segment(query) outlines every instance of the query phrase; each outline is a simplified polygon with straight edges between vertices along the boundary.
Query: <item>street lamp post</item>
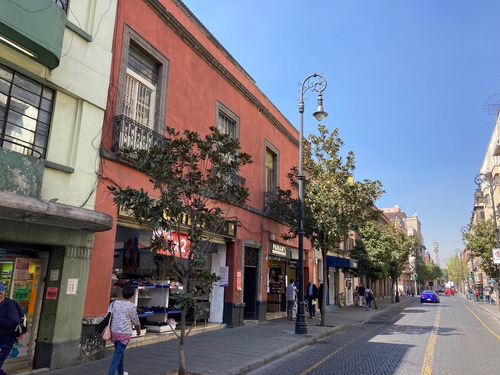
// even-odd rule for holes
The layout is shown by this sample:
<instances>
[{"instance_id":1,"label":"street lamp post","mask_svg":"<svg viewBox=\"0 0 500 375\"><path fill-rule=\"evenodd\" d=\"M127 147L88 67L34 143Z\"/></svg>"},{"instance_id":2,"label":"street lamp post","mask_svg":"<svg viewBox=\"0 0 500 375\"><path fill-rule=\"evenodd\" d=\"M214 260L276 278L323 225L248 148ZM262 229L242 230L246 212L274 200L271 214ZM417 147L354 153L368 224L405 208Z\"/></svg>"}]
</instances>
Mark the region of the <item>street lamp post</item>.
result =
<instances>
[{"instance_id":1,"label":"street lamp post","mask_svg":"<svg viewBox=\"0 0 500 375\"><path fill-rule=\"evenodd\" d=\"M304 102L304 94L309 90L318 92L318 104L317 111L312 114L319 121L323 120L328 115L323 109L323 102L322 93L325 89L327 85L326 79L320 74L315 73L310 75L302 82L300 94L299 109L300 116L299 141L299 156L298 179L298 228L299 276L299 298L298 309L296 318L295 331L296 334L308 334L304 305L304 261L303 238L304 236L302 218L303 219L304 178L303 171L303 124Z\"/></svg>"},{"instance_id":2,"label":"street lamp post","mask_svg":"<svg viewBox=\"0 0 500 375\"><path fill-rule=\"evenodd\" d=\"M499 242L500 244L499 237L499 231L497 222L496 209L494 199L494 193L493 188L495 184L495 180L492 178L491 173L487 174L479 173L475 178L475 183L480 187L482 186L483 182L487 182L490 194L492 211L492 217L494 225L495 239L495 246L497 249L500 247ZM498 300L497 302L499 307L498 308L500 312L500 304ZM497 293L500 297L500 291L497 291Z\"/></svg>"}]
</instances>

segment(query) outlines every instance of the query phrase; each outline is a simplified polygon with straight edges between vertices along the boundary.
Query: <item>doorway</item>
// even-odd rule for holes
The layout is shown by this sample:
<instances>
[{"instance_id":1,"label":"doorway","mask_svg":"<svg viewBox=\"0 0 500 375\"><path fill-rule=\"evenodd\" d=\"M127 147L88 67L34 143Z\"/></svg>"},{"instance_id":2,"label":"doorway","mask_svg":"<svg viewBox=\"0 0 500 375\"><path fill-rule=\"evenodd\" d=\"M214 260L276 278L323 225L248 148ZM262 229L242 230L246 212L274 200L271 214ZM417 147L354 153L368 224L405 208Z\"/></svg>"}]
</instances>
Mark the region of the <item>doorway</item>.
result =
<instances>
[{"instance_id":1,"label":"doorway","mask_svg":"<svg viewBox=\"0 0 500 375\"><path fill-rule=\"evenodd\" d=\"M244 274L244 286L243 297L245 305L244 312L244 319L254 320L258 319L257 314L257 301L258 279L258 265L259 249L249 247L245 247Z\"/></svg>"}]
</instances>

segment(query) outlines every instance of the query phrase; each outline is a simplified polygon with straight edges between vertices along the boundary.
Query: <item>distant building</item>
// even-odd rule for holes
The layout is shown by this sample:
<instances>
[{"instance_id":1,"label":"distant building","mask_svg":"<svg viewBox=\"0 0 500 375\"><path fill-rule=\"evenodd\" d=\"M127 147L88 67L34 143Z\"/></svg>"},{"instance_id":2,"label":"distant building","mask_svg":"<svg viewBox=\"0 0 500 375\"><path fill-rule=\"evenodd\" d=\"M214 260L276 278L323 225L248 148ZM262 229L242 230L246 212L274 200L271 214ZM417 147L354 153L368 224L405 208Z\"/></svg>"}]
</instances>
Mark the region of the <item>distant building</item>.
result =
<instances>
[{"instance_id":1,"label":"distant building","mask_svg":"<svg viewBox=\"0 0 500 375\"><path fill-rule=\"evenodd\" d=\"M434 263L438 266L440 266L439 255L439 242L437 241L433 241L432 245L434 256Z\"/></svg>"}]
</instances>

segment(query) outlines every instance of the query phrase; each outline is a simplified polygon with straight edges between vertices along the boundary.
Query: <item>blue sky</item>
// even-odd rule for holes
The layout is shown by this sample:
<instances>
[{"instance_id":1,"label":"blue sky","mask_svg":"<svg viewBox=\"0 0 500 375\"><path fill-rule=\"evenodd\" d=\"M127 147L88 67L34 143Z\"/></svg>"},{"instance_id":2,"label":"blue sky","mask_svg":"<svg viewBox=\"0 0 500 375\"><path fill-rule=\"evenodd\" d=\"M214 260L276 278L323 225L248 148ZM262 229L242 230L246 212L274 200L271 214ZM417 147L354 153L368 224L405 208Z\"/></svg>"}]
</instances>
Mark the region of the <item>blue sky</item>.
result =
<instances>
[{"instance_id":1,"label":"blue sky","mask_svg":"<svg viewBox=\"0 0 500 375\"><path fill-rule=\"evenodd\" d=\"M323 73L329 84L324 93L324 108L330 115L322 122L330 128L339 128L345 151L352 150L356 156L355 179L381 180L386 192L376 204L380 207L400 206L408 216L418 213L426 248L432 253L432 241L439 241L441 267L463 245L460 229L469 223L473 207L474 177L479 171L497 118L485 109L487 102L500 103L500 35L498 27L500 1L491 0L193 0L183 0L186 5L256 81L259 88L289 120L295 127L299 127L298 99L301 82L312 73ZM305 102L304 136L317 130L317 122L310 114L316 110L316 95L309 94Z\"/></svg>"}]
</instances>

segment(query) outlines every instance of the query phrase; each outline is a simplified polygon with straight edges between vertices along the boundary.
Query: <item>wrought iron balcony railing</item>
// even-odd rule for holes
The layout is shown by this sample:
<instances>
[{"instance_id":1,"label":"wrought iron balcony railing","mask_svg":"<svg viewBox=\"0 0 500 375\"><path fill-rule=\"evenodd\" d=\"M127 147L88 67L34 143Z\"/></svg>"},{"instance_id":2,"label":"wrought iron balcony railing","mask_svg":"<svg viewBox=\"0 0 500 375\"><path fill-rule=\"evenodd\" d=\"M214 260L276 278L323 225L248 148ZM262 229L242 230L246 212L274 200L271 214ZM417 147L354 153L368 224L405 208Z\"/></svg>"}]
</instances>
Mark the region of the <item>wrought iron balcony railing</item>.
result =
<instances>
[{"instance_id":1,"label":"wrought iron balcony railing","mask_svg":"<svg viewBox=\"0 0 500 375\"><path fill-rule=\"evenodd\" d=\"M124 115L115 116L114 125L113 136L112 151L117 152L124 149L130 148L136 150L146 150L155 146L163 146L166 138L162 135Z\"/></svg>"}]
</instances>

